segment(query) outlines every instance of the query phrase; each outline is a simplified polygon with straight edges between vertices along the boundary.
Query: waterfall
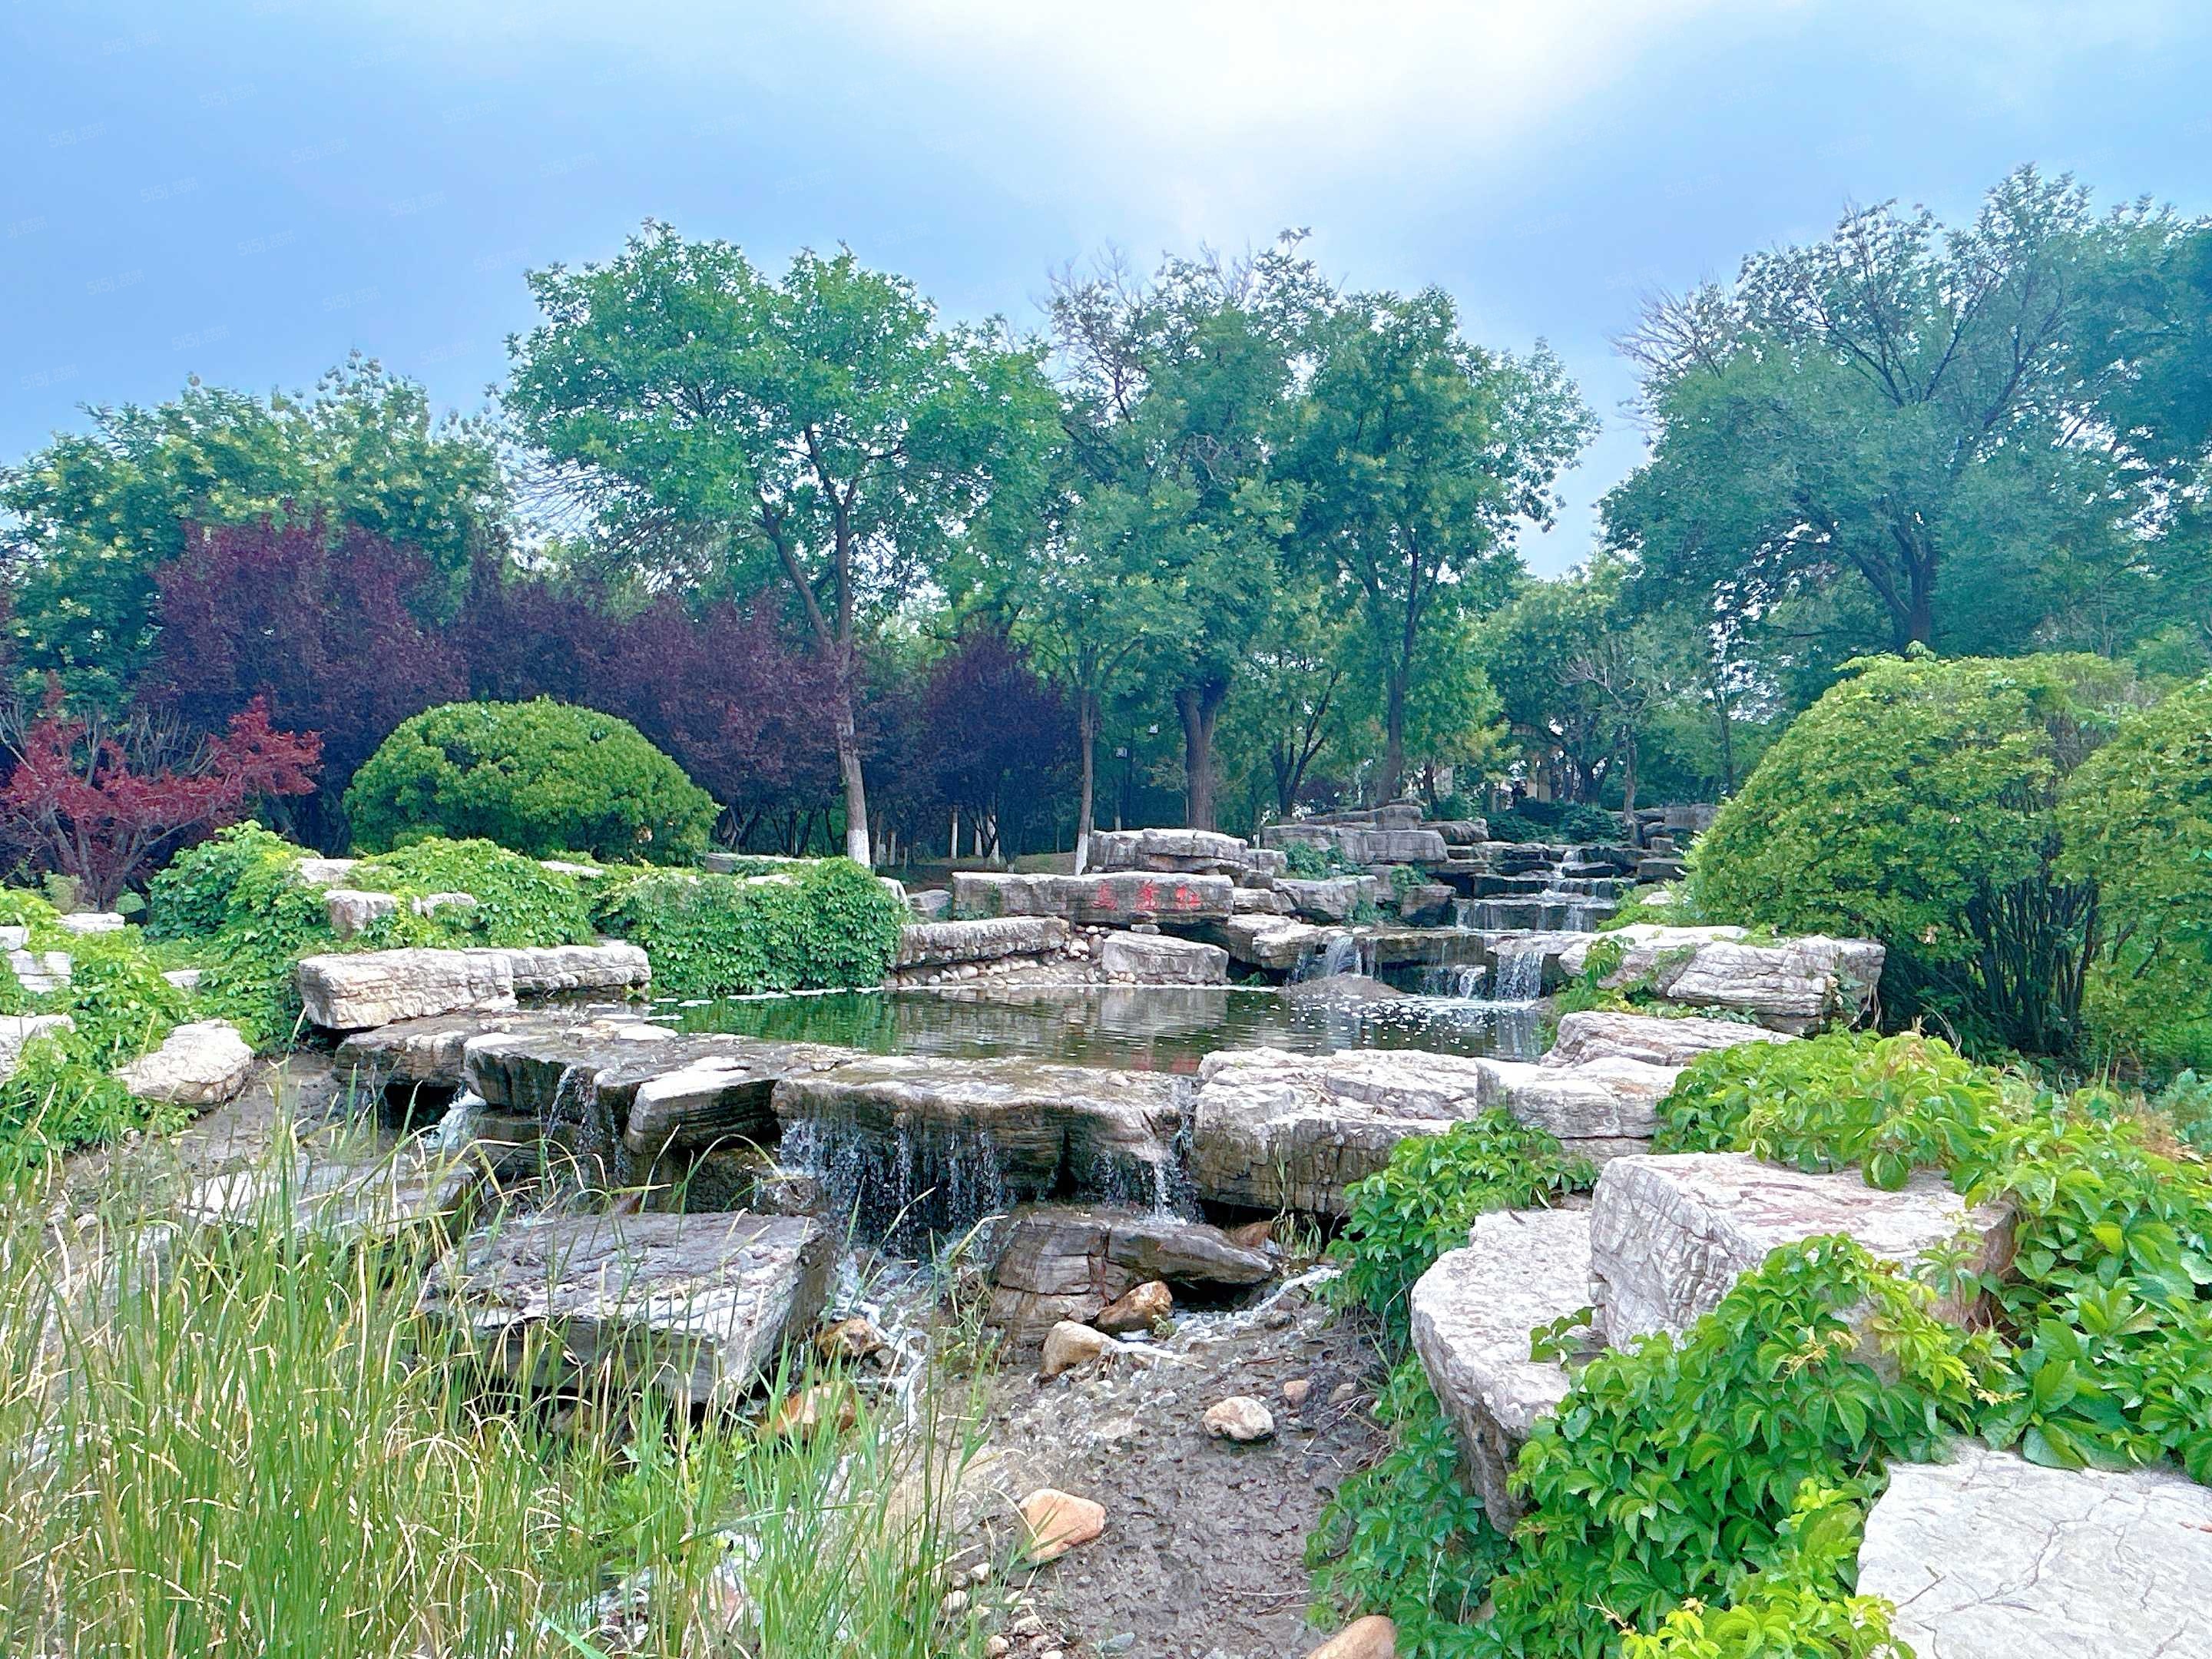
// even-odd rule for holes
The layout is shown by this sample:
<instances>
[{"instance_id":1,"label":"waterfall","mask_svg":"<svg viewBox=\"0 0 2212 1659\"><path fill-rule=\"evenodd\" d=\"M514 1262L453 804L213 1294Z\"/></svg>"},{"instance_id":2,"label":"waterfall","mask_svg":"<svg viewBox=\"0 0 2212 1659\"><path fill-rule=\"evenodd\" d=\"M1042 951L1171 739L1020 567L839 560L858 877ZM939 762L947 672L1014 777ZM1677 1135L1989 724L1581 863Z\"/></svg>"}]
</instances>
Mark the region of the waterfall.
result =
<instances>
[{"instance_id":1,"label":"waterfall","mask_svg":"<svg viewBox=\"0 0 2212 1659\"><path fill-rule=\"evenodd\" d=\"M1468 898L1454 899L1452 909L1454 927L1462 930L1471 930L1478 925L1474 919L1477 901Z\"/></svg>"},{"instance_id":2,"label":"waterfall","mask_svg":"<svg viewBox=\"0 0 2212 1659\"><path fill-rule=\"evenodd\" d=\"M1528 1002L1535 1000L1541 994L1544 953L1541 946L1501 946L1498 951L1495 978L1495 997L1500 1002Z\"/></svg>"},{"instance_id":3,"label":"waterfall","mask_svg":"<svg viewBox=\"0 0 2212 1659\"><path fill-rule=\"evenodd\" d=\"M1480 964L1424 967L1419 976L1419 995L1458 1000L1474 1000L1479 997L1486 969Z\"/></svg>"}]
</instances>

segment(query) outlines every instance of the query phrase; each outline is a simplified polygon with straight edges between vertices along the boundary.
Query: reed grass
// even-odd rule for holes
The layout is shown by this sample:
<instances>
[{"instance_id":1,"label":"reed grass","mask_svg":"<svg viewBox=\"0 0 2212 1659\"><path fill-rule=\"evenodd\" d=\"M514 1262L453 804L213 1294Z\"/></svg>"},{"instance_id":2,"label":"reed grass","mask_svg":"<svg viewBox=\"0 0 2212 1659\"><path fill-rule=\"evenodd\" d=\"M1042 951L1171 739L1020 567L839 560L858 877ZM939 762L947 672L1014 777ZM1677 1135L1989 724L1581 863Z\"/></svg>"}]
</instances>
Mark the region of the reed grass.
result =
<instances>
[{"instance_id":1,"label":"reed grass","mask_svg":"<svg viewBox=\"0 0 2212 1659\"><path fill-rule=\"evenodd\" d=\"M651 1401L527 1400L491 1387L460 1340L417 1312L428 1239L348 1243L295 1229L283 1182L241 1225L181 1228L131 1200L161 1185L127 1175L82 1214L51 1176L0 1206L0 1650L25 1655L268 1656L276 1659L514 1659L680 1656L684 1659L930 1659L970 1651L974 1633L936 1628L951 1540L945 1443L933 1390L903 1425L865 1403L854 1426L783 1436L724 1412L700 1420ZM806 1387L811 1372L794 1370L776 1386Z\"/></svg>"}]
</instances>

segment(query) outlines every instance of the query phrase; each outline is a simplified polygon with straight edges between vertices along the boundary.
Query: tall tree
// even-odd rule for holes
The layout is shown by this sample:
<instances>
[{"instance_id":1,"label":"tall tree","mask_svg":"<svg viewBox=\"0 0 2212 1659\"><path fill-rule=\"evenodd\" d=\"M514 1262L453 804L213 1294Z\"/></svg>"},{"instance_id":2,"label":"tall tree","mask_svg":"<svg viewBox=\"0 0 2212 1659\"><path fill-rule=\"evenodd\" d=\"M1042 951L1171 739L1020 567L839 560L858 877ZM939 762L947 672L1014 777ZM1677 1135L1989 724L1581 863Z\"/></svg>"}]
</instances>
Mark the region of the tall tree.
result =
<instances>
[{"instance_id":1,"label":"tall tree","mask_svg":"<svg viewBox=\"0 0 2212 1659\"><path fill-rule=\"evenodd\" d=\"M332 543L357 530L413 550L444 580L436 601L443 615L459 603L471 556L502 540L510 501L489 429L483 420L434 419L424 389L358 356L321 378L311 392L259 397L191 383L178 399L155 406L92 407L89 431L64 434L0 475L0 505L15 521L0 528L0 553L12 568L13 628L20 666L32 675L58 673L74 695L113 708L126 696L155 647L158 573L183 555L195 527L313 522Z\"/></svg>"},{"instance_id":2,"label":"tall tree","mask_svg":"<svg viewBox=\"0 0 2212 1659\"><path fill-rule=\"evenodd\" d=\"M1850 212L1827 240L1753 256L1735 283L1654 302L1623 348L1644 371L1639 404L1654 434L1651 459L1606 500L1607 536L1661 577L1722 597L1739 617L1771 629L1837 636L1828 659L1870 646L2018 650L2075 609L2081 584L2108 585L2137 568L2148 548L2129 523L2148 500L2127 441L2099 411L2119 366L2077 349L2094 318L2098 229L2083 189L2022 168L1993 189L1973 223L1953 229L1890 204Z\"/></svg>"},{"instance_id":3,"label":"tall tree","mask_svg":"<svg viewBox=\"0 0 2212 1659\"><path fill-rule=\"evenodd\" d=\"M514 368L507 400L526 436L567 468L617 547L665 579L690 580L744 593L782 582L836 677L832 726L844 800L846 850L864 864L872 854L856 708L863 638L935 568L988 501L1000 473L1027 467L1055 432L1054 400L1033 353L1013 345L999 328L945 325L905 279L864 269L848 251L830 258L801 252L780 281L763 274L727 241L686 241L667 225L649 224L607 264L536 271L529 281L546 320L509 346Z\"/></svg>"},{"instance_id":4,"label":"tall tree","mask_svg":"<svg viewBox=\"0 0 2212 1659\"><path fill-rule=\"evenodd\" d=\"M1557 504L1551 486L1595 432L1596 424L1559 361L1541 344L1525 360L1479 348L1462 337L1453 301L1429 289L1409 297L1384 294L1349 295L1313 333L1318 361L1291 430L1279 471L1295 487L1298 544L1347 592L1381 672L1384 742L1378 793L1395 796L1406 773L1407 710L1429 630L1452 631L1465 615L1486 613L1509 598L1521 566L1511 537L1519 523L1548 524Z\"/></svg>"}]
</instances>

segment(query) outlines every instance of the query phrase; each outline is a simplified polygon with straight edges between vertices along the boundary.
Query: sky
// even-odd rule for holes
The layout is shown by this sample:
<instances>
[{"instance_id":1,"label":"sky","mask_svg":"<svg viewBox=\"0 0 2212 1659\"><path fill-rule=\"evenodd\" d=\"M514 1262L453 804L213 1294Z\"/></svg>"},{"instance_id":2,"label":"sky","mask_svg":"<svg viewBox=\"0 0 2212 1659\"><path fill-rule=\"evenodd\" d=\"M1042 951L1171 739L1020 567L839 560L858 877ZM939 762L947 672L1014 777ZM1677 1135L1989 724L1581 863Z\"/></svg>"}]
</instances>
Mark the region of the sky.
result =
<instances>
[{"instance_id":1,"label":"sky","mask_svg":"<svg viewBox=\"0 0 2212 1659\"><path fill-rule=\"evenodd\" d=\"M684 0L0 0L0 465L83 422L83 404L160 401L188 378L258 391L302 386L356 349L423 382L441 407L481 409L505 371L505 338L533 321L525 270L606 257L647 217L738 243L762 263L838 245L911 277L950 315L1036 327L1050 272L1117 246L1140 265L1206 246L1234 252L1297 227L1328 274L1357 289L1443 287L1477 342L1520 350L1543 338L1564 358L1606 426L1565 487L1559 523L1522 540L1531 566L1549 574L1587 555L1599 496L1638 462L1642 437L1622 410L1633 380L1613 346L1647 295L1731 274L1747 252L1820 235L1846 207L1896 198L1958 219L2016 164L2077 173L2106 204L2142 195L2212 213L2212 5L2198 1L1461 0L817 0L773 6Z\"/></svg>"}]
</instances>

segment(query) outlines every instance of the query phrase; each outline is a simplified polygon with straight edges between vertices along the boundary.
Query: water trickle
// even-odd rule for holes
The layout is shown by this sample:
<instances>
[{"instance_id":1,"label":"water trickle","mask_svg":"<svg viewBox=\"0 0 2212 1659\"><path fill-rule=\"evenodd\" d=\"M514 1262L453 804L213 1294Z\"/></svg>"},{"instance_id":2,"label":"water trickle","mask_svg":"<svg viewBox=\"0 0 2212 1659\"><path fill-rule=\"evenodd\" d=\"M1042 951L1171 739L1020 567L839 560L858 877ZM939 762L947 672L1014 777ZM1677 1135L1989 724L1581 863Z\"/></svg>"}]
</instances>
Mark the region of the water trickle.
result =
<instances>
[{"instance_id":1,"label":"water trickle","mask_svg":"<svg viewBox=\"0 0 2212 1659\"><path fill-rule=\"evenodd\" d=\"M1496 970L1496 1000L1504 1003L1522 1003L1534 1001L1541 993L1544 953L1541 947L1500 945Z\"/></svg>"},{"instance_id":2,"label":"water trickle","mask_svg":"<svg viewBox=\"0 0 2212 1659\"><path fill-rule=\"evenodd\" d=\"M797 1121L786 1127L781 1146L781 1161L819 1182L833 1224L842 1224L856 1239L884 1243L905 1253L919 1253L932 1236L963 1231L985 1216L1002 1212L1020 1200L1042 1194L1015 1191L1006 1177L997 1148L988 1135L972 1127L900 1125L891 1134L840 1116Z\"/></svg>"},{"instance_id":3,"label":"water trickle","mask_svg":"<svg viewBox=\"0 0 2212 1659\"><path fill-rule=\"evenodd\" d=\"M1474 1000L1480 996L1487 969L1480 964L1425 966L1420 973L1419 995L1457 1000Z\"/></svg>"}]
</instances>

